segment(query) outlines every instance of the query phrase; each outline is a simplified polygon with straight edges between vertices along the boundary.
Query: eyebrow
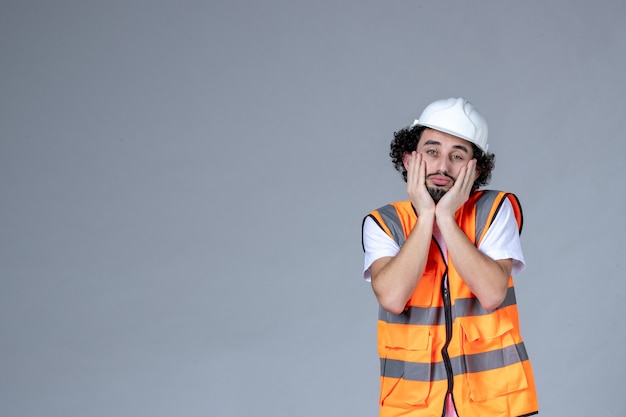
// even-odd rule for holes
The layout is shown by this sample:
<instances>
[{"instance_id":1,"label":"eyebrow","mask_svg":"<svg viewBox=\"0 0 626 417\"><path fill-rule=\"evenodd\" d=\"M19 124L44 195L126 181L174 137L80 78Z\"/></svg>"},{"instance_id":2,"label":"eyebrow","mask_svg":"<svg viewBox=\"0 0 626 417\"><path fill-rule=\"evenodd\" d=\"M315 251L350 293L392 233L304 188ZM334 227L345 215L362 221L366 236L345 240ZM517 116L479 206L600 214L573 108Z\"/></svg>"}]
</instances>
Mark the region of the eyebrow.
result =
<instances>
[{"instance_id":1,"label":"eyebrow","mask_svg":"<svg viewBox=\"0 0 626 417\"><path fill-rule=\"evenodd\" d=\"M457 149L463 151L468 154L469 154L469 152L468 148L463 145L455 145L454 144L453 149ZM433 140L428 140L424 142L424 145L432 145L441 146L441 144L439 141Z\"/></svg>"}]
</instances>

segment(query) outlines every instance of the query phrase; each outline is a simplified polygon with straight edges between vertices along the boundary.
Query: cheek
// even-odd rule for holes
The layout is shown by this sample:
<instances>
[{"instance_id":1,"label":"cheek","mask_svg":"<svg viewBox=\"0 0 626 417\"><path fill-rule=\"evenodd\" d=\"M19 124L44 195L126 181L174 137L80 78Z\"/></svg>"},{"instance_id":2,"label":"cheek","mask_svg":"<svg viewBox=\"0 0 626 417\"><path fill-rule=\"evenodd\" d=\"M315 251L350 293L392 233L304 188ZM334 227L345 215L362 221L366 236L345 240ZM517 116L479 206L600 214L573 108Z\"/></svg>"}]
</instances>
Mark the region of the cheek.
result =
<instances>
[{"instance_id":1,"label":"cheek","mask_svg":"<svg viewBox=\"0 0 626 417\"><path fill-rule=\"evenodd\" d=\"M429 165L433 165L434 161L435 161L435 157L426 153L421 153L422 159L426 164L427 168L428 166Z\"/></svg>"},{"instance_id":2,"label":"cheek","mask_svg":"<svg viewBox=\"0 0 626 417\"><path fill-rule=\"evenodd\" d=\"M458 178L462 168L466 166L466 164L462 163L457 163L452 166L450 174L455 178Z\"/></svg>"}]
</instances>

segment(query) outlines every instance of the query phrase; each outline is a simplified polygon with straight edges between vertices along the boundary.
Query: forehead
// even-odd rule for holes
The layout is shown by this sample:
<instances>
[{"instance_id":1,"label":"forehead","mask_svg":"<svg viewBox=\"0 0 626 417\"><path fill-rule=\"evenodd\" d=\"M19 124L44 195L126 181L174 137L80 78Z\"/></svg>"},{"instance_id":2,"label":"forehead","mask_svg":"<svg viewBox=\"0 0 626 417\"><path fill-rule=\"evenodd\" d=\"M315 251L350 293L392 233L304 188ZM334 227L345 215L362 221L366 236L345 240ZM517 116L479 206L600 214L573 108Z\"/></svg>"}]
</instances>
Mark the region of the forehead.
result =
<instances>
[{"instance_id":1,"label":"forehead","mask_svg":"<svg viewBox=\"0 0 626 417\"><path fill-rule=\"evenodd\" d=\"M444 148L466 149L471 155L473 152L472 144L469 141L447 133L428 128L423 131L418 144L418 149L425 146L440 146Z\"/></svg>"}]
</instances>

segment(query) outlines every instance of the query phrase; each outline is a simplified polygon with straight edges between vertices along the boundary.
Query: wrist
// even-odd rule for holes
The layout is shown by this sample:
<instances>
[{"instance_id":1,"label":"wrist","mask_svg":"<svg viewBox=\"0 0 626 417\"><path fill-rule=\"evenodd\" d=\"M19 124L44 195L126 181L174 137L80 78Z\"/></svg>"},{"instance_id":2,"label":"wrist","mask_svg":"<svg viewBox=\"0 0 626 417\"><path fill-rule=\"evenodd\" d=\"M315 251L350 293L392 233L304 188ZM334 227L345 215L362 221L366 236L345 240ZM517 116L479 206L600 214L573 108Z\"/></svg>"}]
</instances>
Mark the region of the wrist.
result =
<instances>
[{"instance_id":1,"label":"wrist","mask_svg":"<svg viewBox=\"0 0 626 417\"><path fill-rule=\"evenodd\" d=\"M431 208L425 209L424 208L420 209L416 208L415 210L420 220L432 220L434 221L436 217L435 210L434 208L430 209Z\"/></svg>"},{"instance_id":2,"label":"wrist","mask_svg":"<svg viewBox=\"0 0 626 417\"><path fill-rule=\"evenodd\" d=\"M437 212L436 217L436 222L440 229L444 229L448 226L456 225L456 220L454 214L450 213L445 213L447 212L441 213Z\"/></svg>"}]
</instances>

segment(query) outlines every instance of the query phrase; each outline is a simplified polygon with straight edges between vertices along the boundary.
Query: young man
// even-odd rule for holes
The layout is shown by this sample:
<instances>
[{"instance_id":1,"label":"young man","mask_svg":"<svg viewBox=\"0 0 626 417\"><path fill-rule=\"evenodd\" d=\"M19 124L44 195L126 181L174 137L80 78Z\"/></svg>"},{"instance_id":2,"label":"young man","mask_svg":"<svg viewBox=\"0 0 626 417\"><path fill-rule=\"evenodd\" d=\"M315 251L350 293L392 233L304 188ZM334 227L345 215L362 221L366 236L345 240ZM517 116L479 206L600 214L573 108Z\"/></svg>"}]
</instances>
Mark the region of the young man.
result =
<instances>
[{"instance_id":1,"label":"young man","mask_svg":"<svg viewBox=\"0 0 626 417\"><path fill-rule=\"evenodd\" d=\"M412 125L394 134L390 156L407 183L408 201L392 203L370 213L363 221L364 277L369 280L380 306L378 325L378 343L381 371L380 416L431 417L513 417L537 414L538 408L532 371L520 332L512 276L525 268L519 237L522 225L521 205L513 194L477 188L489 182L494 165L494 155L488 153L486 121L473 105L462 97L432 102Z\"/></svg>"}]
</instances>

